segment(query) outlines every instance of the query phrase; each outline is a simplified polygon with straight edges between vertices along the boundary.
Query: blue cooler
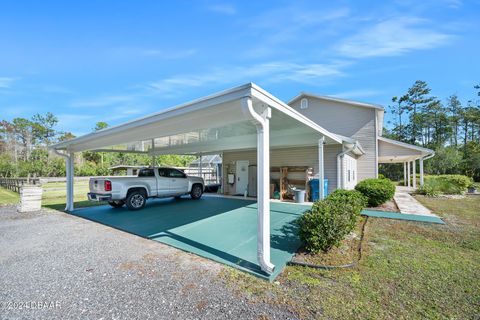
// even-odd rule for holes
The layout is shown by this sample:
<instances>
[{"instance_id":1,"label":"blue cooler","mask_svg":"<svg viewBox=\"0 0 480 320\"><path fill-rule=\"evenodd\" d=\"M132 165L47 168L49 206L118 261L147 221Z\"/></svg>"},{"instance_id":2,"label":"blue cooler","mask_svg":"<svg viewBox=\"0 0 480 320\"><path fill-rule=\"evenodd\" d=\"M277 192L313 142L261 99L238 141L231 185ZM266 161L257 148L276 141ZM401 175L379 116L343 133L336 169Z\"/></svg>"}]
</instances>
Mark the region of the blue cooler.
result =
<instances>
[{"instance_id":1,"label":"blue cooler","mask_svg":"<svg viewBox=\"0 0 480 320\"><path fill-rule=\"evenodd\" d=\"M310 201L314 202L315 201L319 200L319 179L313 179L309 181L310 189ZM325 198L328 194L328 179L324 179L324 188Z\"/></svg>"}]
</instances>

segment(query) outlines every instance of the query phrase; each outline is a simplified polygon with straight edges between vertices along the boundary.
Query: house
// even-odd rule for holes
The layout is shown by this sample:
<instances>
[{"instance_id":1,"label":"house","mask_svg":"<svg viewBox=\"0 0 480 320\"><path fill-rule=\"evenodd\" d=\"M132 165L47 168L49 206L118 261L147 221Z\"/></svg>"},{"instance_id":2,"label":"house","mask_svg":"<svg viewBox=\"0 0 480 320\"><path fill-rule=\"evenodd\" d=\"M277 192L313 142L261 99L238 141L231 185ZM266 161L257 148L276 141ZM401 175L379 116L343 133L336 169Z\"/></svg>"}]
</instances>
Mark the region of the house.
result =
<instances>
[{"instance_id":1,"label":"house","mask_svg":"<svg viewBox=\"0 0 480 320\"><path fill-rule=\"evenodd\" d=\"M382 134L384 109L380 106L303 93L293 99L287 104L253 83L243 85L176 106L147 116L50 146L53 151L65 158L67 179L66 190L66 211L74 211L74 153L83 151L143 153L152 156L167 154L185 154L194 155L221 154L223 161L223 193L236 194L255 193L257 200L257 233L256 240L258 264L263 272L272 274L275 267L271 260L270 232L271 198L276 181L280 190L288 190L288 184L308 186L308 179L316 177L321 181L328 180L328 191L323 183L318 183L318 194L320 199L324 198L327 192L339 188L352 188L360 180L378 176L378 163L404 163L406 181L410 184L410 172L415 173L416 165L410 165L418 160L420 164L420 183L423 183L423 160L433 156L433 151L384 138ZM255 190L249 190L249 186L255 186ZM414 173L413 185L417 184Z\"/></svg>"},{"instance_id":2,"label":"house","mask_svg":"<svg viewBox=\"0 0 480 320\"><path fill-rule=\"evenodd\" d=\"M405 185L416 187L415 167L418 159L420 170L420 183L423 184L423 161L433 156L433 151L427 149L382 137L384 116L384 108L379 105L348 100L302 92L288 102L289 106L304 116L335 135L341 140L342 144L332 144L324 146L324 175L328 182L328 194L337 188L348 189L353 189L360 180L378 177L378 167L380 163L404 163ZM224 180L226 194L243 194L243 189L248 187L238 182L245 181L255 181L255 170L241 170L242 166L256 166L256 151L252 150L223 152L223 157L227 172L236 176L235 181L228 181L226 176ZM273 149L270 153L270 163L272 167L304 167L313 169L313 174L318 173L318 146L302 146L300 140L297 147L291 147L284 149ZM252 184L250 182L248 193L255 197L255 192L250 192ZM272 178L280 179L273 171Z\"/></svg>"}]
</instances>

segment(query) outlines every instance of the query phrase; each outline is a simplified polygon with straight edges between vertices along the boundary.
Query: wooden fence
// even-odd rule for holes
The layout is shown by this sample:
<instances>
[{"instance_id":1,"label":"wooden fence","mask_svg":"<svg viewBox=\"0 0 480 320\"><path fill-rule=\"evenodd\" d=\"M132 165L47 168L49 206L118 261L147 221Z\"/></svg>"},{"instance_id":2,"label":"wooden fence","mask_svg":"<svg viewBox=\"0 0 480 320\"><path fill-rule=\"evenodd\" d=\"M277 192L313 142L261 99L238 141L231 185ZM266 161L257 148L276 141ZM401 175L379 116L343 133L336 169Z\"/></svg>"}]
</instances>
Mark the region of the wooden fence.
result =
<instances>
[{"instance_id":1,"label":"wooden fence","mask_svg":"<svg viewBox=\"0 0 480 320\"><path fill-rule=\"evenodd\" d=\"M38 178L32 178L26 177L28 178L0 178L0 186L1 186L12 191L19 193L22 186L27 185L39 185L40 183L40 179Z\"/></svg>"}]
</instances>

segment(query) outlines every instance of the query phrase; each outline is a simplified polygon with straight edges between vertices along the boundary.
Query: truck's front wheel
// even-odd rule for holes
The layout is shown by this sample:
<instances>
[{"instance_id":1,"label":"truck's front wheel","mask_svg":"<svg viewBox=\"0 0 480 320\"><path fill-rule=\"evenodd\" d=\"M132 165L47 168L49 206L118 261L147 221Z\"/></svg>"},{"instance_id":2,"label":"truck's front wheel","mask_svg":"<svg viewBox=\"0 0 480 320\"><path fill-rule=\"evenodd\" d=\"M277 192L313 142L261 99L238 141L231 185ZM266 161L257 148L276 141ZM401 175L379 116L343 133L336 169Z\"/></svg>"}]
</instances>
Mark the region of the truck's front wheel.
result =
<instances>
[{"instance_id":1,"label":"truck's front wheel","mask_svg":"<svg viewBox=\"0 0 480 320\"><path fill-rule=\"evenodd\" d=\"M203 193L203 188L201 184L195 184L194 186L193 184L190 194L191 198L195 200L200 199Z\"/></svg>"},{"instance_id":2,"label":"truck's front wheel","mask_svg":"<svg viewBox=\"0 0 480 320\"><path fill-rule=\"evenodd\" d=\"M138 210L144 208L146 204L146 197L144 193L145 192L137 191L133 191L128 194L126 201L126 204L129 210Z\"/></svg>"}]
</instances>

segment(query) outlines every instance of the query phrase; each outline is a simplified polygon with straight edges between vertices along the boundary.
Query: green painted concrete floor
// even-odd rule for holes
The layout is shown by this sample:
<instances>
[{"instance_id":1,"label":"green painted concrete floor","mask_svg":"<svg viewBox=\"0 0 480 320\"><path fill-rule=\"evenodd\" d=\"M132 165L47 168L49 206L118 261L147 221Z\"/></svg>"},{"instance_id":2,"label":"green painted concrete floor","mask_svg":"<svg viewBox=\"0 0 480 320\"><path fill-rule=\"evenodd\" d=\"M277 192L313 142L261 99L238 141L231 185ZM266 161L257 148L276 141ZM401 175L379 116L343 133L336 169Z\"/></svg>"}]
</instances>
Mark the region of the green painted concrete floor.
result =
<instances>
[{"instance_id":1,"label":"green painted concrete floor","mask_svg":"<svg viewBox=\"0 0 480 320\"><path fill-rule=\"evenodd\" d=\"M186 197L181 199L161 199L149 200L145 208L138 211L130 211L125 208L115 209L108 206L101 206L78 209L71 214L94 221L143 237L170 245L182 250L237 268L268 280L273 281L291 259L301 245L294 222L311 205L303 205L275 202L271 202L271 261L276 266L273 275L268 275L262 271L257 262L257 202L246 200L215 197L205 197L196 201Z\"/></svg>"}]
</instances>

